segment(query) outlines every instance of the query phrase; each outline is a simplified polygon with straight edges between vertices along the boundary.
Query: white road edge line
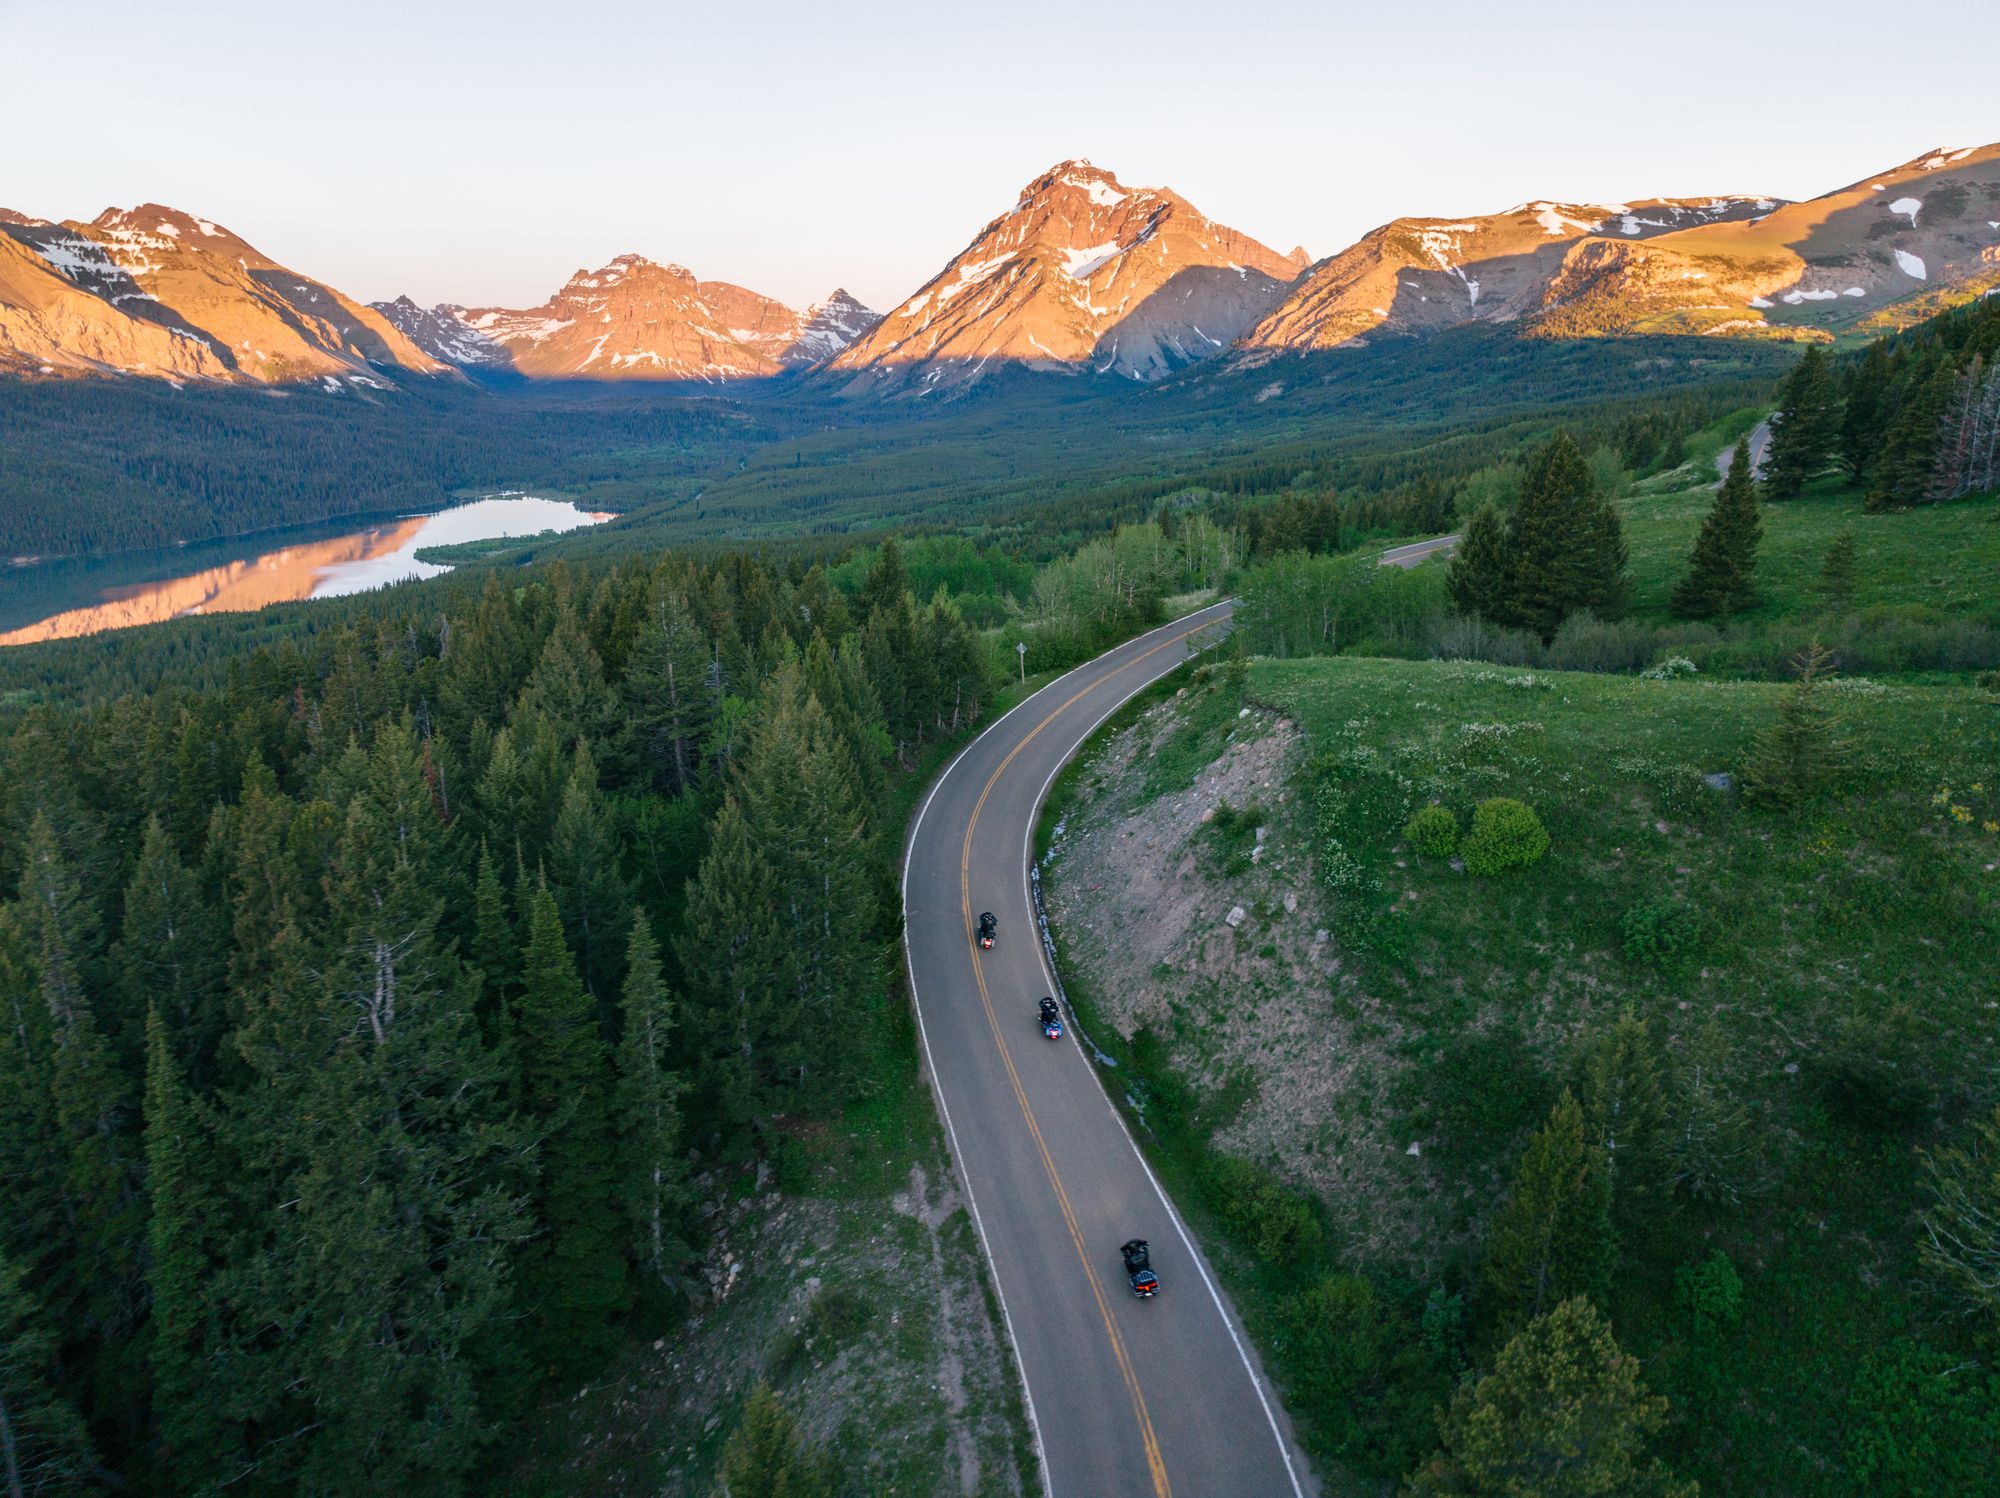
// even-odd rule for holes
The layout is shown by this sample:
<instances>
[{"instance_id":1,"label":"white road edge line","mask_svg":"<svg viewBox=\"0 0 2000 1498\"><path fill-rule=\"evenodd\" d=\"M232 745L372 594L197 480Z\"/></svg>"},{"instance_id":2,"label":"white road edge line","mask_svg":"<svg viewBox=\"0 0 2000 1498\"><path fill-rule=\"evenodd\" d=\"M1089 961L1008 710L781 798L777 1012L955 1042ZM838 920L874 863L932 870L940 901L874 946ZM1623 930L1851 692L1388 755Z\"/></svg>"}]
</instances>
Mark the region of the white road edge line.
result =
<instances>
[{"instance_id":1,"label":"white road edge line","mask_svg":"<svg viewBox=\"0 0 2000 1498\"><path fill-rule=\"evenodd\" d=\"M1040 1427L1019 1346L997 1268L969 1176L962 1163L963 1159L943 1092L941 1077L934 1060L923 1019L909 943L908 914L908 884L910 857L931 802L961 761L987 734L991 733L1015 713L1046 691L1091 666L1098 664L1104 657L1100 655L1077 665L1029 695L962 746L938 775L924 799L906 837L903 850L903 866L899 884L904 910L904 929L902 937L907 977L910 985L911 1007L917 1022L932 1090L951 1143L954 1170L965 1189L968 1205L989 1269L989 1274L1006 1328L1012 1356L1025 1403L1027 1417L1036 1450L1041 1490L1046 1498L1053 1498L1053 1487ZM1125 644L1133 645L1149 637L1150 633L1161 633L1220 605L1212 604L1160 627ZM1297 1480L1294 1476L1294 1492L1298 1493ZM1033 823L1031 819L1029 832L1032 836ZM1288 1455L1286 1461L1289 1472L1290 1464ZM1232 1340L1236 1334L1231 1327ZM1259 1389L1260 1402L1264 1397ZM1142 1169L1146 1165L1141 1156ZM1155 1191L1160 1190L1154 1181ZM1042 789L1046 795L1046 783ZM1036 808L1041 804L1038 797ZM1271 1413L1266 1405L1267 1416ZM1046 972L1046 959L1043 963Z\"/></svg>"},{"instance_id":2,"label":"white road edge line","mask_svg":"<svg viewBox=\"0 0 2000 1498\"><path fill-rule=\"evenodd\" d=\"M1085 1055L1071 1025L1071 1039L1077 1055L1099 1089L1202 1280L1236 1350L1267 1419L1296 1498L1306 1498L1289 1447L1263 1383L1238 1330L1184 1224L1105 1087L1096 1065ZM1023 841L1022 875L1024 895L1033 909L1032 897L1028 891L1028 869L1033 864L1032 841L1039 814L1053 780L1082 749L1091 735L1138 693L1134 691L1104 711L1049 774L1037 794ZM1035 942L1040 963L1053 991L1056 983L1041 942ZM1163 679L1188 658L1184 656L1153 680ZM1173 622L1179 624L1212 610L1217 604Z\"/></svg>"}]
</instances>

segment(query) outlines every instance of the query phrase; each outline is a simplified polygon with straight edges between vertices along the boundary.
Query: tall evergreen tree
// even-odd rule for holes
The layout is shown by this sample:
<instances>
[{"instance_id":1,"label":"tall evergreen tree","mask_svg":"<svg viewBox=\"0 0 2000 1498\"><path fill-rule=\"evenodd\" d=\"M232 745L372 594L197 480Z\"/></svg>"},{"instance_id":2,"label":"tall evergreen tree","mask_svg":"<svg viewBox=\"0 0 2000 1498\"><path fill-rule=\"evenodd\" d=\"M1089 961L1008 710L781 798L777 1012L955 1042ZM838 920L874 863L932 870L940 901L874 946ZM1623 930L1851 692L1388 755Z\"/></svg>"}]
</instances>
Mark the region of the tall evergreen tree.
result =
<instances>
[{"instance_id":1,"label":"tall evergreen tree","mask_svg":"<svg viewBox=\"0 0 2000 1498\"><path fill-rule=\"evenodd\" d=\"M1881 449L1871 468L1872 481L1865 503L1868 510L1876 512L1908 507L1925 500L1937 459L1941 431L1953 389L1954 373L1948 361L1939 360L1933 370L1910 389L1909 394L1886 428Z\"/></svg>"},{"instance_id":2,"label":"tall evergreen tree","mask_svg":"<svg viewBox=\"0 0 2000 1498\"><path fill-rule=\"evenodd\" d=\"M1762 530L1755 485L1750 476L1750 451L1747 438L1738 442L1729 469L1694 544L1688 574L1675 586L1669 603L1674 613L1684 617L1703 618L1740 611L1754 601L1752 581Z\"/></svg>"},{"instance_id":3,"label":"tall evergreen tree","mask_svg":"<svg viewBox=\"0 0 2000 1498\"><path fill-rule=\"evenodd\" d=\"M177 1488L204 1488L229 1472L223 1396L211 1374L211 1318L208 1310L217 1208L210 1178L213 1143L182 1080L165 1024L156 1005L147 1011L148 1052L144 1109L152 1337L148 1347L153 1378L153 1405Z\"/></svg>"},{"instance_id":4,"label":"tall evergreen tree","mask_svg":"<svg viewBox=\"0 0 2000 1498\"><path fill-rule=\"evenodd\" d=\"M1806 483L1832 464L1840 446L1842 412L1839 385L1830 363L1818 344L1810 344L1779 386L1779 409L1773 414L1763 476L1767 492L1776 499L1797 498ZM1747 463L1746 450L1741 444L1733 463Z\"/></svg>"},{"instance_id":5,"label":"tall evergreen tree","mask_svg":"<svg viewBox=\"0 0 2000 1498\"><path fill-rule=\"evenodd\" d=\"M610 810L599 788L596 766L586 744L578 743L558 806L548 845L547 870L585 986L608 1009L631 895L621 870L617 835Z\"/></svg>"},{"instance_id":6,"label":"tall evergreen tree","mask_svg":"<svg viewBox=\"0 0 2000 1498\"><path fill-rule=\"evenodd\" d=\"M169 1022L177 1054L198 1078L210 1078L226 1017L222 994L228 956L222 917L204 895L197 875L183 865L160 819L151 816L146 825L138 865L126 889L123 920L113 962L123 1002L132 1013L145 1013L149 1005L157 1006Z\"/></svg>"},{"instance_id":7,"label":"tall evergreen tree","mask_svg":"<svg viewBox=\"0 0 2000 1498\"><path fill-rule=\"evenodd\" d=\"M727 795L712 824L708 851L689 890L680 961L688 986L687 1033L698 1063L694 1082L705 1098L701 1114L724 1126L744 1126L774 1110L779 1089L792 1085L805 1060L801 1014L787 982L791 965L777 913L778 883L733 794Z\"/></svg>"},{"instance_id":8,"label":"tall evergreen tree","mask_svg":"<svg viewBox=\"0 0 2000 1498\"><path fill-rule=\"evenodd\" d=\"M829 719L795 667L787 667L768 687L769 708L740 781L744 812L750 831L771 867L786 989L804 1040L799 1075L811 1100L839 1081L851 1063L862 1028L857 1020L879 980L873 892L867 861L867 808L860 803L851 761Z\"/></svg>"},{"instance_id":9,"label":"tall evergreen tree","mask_svg":"<svg viewBox=\"0 0 2000 1498\"><path fill-rule=\"evenodd\" d=\"M676 589L656 587L630 666L621 685L629 730L634 737L636 760L656 788L674 795L688 794L698 785L705 737L717 705L707 686L711 663L711 643Z\"/></svg>"},{"instance_id":10,"label":"tall evergreen tree","mask_svg":"<svg viewBox=\"0 0 2000 1498\"><path fill-rule=\"evenodd\" d=\"M572 1371L585 1367L609 1347L608 1317L629 1304L615 1194L617 1166L611 1111L612 1066L595 1007L578 979L553 893L542 883L534 896L513 1028L522 1112L541 1138L540 1177L534 1202L541 1233L522 1265L522 1291L529 1313L527 1333L537 1364Z\"/></svg>"},{"instance_id":11,"label":"tall evergreen tree","mask_svg":"<svg viewBox=\"0 0 2000 1498\"><path fill-rule=\"evenodd\" d=\"M612 701L601 663L574 608L565 606L558 614L536 664L521 691L517 711L543 718L554 730L560 744L566 751L580 738L588 742L603 738L611 720Z\"/></svg>"},{"instance_id":12,"label":"tall evergreen tree","mask_svg":"<svg viewBox=\"0 0 2000 1498\"><path fill-rule=\"evenodd\" d=\"M59 1363L56 1335L24 1283L25 1273L0 1250L0 1491L12 1498L33 1498L86 1491L100 1474L84 1424L60 1390L55 1379Z\"/></svg>"},{"instance_id":13,"label":"tall evergreen tree","mask_svg":"<svg viewBox=\"0 0 2000 1498\"><path fill-rule=\"evenodd\" d=\"M1666 1426L1667 1401L1645 1391L1637 1360L1619 1349L1606 1320L1587 1298L1567 1298L1530 1322L1500 1351L1492 1373L1462 1386L1441 1422L1442 1451L1413 1475L1403 1491L1412 1498L1695 1498L1695 1485L1678 1481L1656 1460L1647 1460L1644 1447Z\"/></svg>"},{"instance_id":14,"label":"tall evergreen tree","mask_svg":"<svg viewBox=\"0 0 2000 1498\"><path fill-rule=\"evenodd\" d=\"M1611 1221L1620 1244L1638 1245L1653 1238L1670 1206L1671 1151L1664 1085L1657 1051L1646 1022L1627 1007L1609 1029L1596 1036L1584 1052L1577 1070L1576 1093L1582 1109L1587 1143L1601 1151L1611 1185Z\"/></svg>"},{"instance_id":15,"label":"tall evergreen tree","mask_svg":"<svg viewBox=\"0 0 2000 1498\"><path fill-rule=\"evenodd\" d=\"M1566 1088L1544 1127L1532 1137L1517 1169L1509 1197L1496 1219L1482 1282L1499 1327L1509 1331L1574 1295L1590 1296L1601 1305L1606 1301L1617 1248L1611 1218L1611 1181L1603 1150L1587 1137L1580 1105Z\"/></svg>"},{"instance_id":16,"label":"tall evergreen tree","mask_svg":"<svg viewBox=\"0 0 2000 1498\"><path fill-rule=\"evenodd\" d=\"M637 1267L642 1296L658 1305L674 1292L676 1262L685 1256L681 1218L686 1195L685 1167L681 1150L679 1100L683 1084L668 1063L674 1019L673 1006L662 976L659 948L644 911L634 911L622 995L615 1112L620 1154L619 1190L629 1226L628 1252Z\"/></svg>"},{"instance_id":17,"label":"tall evergreen tree","mask_svg":"<svg viewBox=\"0 0 2000 1498\"><path fill-rule=\"evenodd\" d=\"M508 909L508 898L490 847L482 841L474 889L474 929L469 958L484 982L481 1010L482 1029L490 1048L497 1049L507 1042L511 1005L519 982L521 945Z\"/></svg>"},{"instance_id":18,"label":"tall evergreen tree","mask_svg":"<svg viewBox=\"0 0 2000 1498\"><path fill-rule=\"evenodd\" d=\"M1607 618L1621 610L1625 599L1627 551L1616 511L1599 492L1587 460L1572 438L1561 431L1531 457L1509 533L1513 576L1509 609L1519 622L1549 640L1566 617L1582 610Z\"/></svg>"},{"instance_id":19,"label":"tall evergreen tree","mask_svg":"<svg viewBox=\"0 0 2000 1498\"><path fill-rule=\"evenodd\" d=\"M857 600L858 611L864 621L878 610L891 610L910 593L910 580L898 545L893 536L884 540L871 562Z\"/></svg>"},{"instance_id":20,"label":"tall evergreen tree","mask_svg":"<svg viewBox=\"0 0 2000 1498\"><path fill-rule=\"evenodd\" d=\"M1480 506L1467 523L1463 535L1447 570L1447 587L1458 612L1500 624L1512 620L1512 554L1505 521L1498 509L1489 502Z\"/></svg>"},{"instance_id":21,"label":"tall evergreen tree","mask_svg":"<svg viewBox=\"0 0 2000 1498\"><path fill-rule=\"evenodd\" d=\"M1886 418L1886 401L1892 373L1885 339L1873 342L1859 362L1851 366L1846 381L1839 441L1839 456L1842 469L1850 482L1859 483L1866 479L1878 451Z\"/></svg>"},{"instance_id":22,"label":"tall evergreen tree","mask_svg":"<svg viewBox=\"0 0 2000 1498\"><path fill-rule=\"evenodd\" d=\"M26 1117L43 1147L31 1151L10 1192L16 1209L9 1240L19 1253L32 1244L41 1272L35 1287L53 1315L77 1333L112 1341L126 1334L138 1313L139 1242L143 1231L125 1128L131 1099L98 1024L93 992L102 931L96 912L63 851L47 814L37 812L26 839L20 894L14 912L34 990L13 995L18 1047L6 1080L24 1096L9 1112Z\"/></svg>"}]
</instances>

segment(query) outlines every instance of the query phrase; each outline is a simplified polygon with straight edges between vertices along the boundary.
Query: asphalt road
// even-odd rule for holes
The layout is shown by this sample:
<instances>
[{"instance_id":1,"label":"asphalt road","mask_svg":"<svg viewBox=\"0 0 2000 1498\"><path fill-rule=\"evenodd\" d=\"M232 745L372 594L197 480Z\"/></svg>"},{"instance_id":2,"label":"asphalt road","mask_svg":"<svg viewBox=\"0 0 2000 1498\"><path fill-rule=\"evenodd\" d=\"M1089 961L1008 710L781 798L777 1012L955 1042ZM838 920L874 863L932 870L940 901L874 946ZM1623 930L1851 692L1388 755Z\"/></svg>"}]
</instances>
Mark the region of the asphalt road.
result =
<instances>
[{"instance_id":1,"label":"asphalt road","mask_svg":"<svg viewBox=\"0 0 2000 1498\"><path fill-rule=\"evenodd\" d=\"M1394 548L1381 553L1378 565L1408 568L1413 567L1439 553L1455 548L1461 538L1456 533Z\"/></svg>"},{"instance_id":2,"label":"asphalt road","mask_svg":"<svg viewBox=\"0 0 2000 1498\"><path fill-rule=\"evenodd\" d=\"M1758 423L1749 434L1752 478L1761 478L1771 435L1771 426L1768 418ZM1716 462L1719 478L1726 478L1733 461L1733 444L1718 452Z\"/></svg>"},{"instance_id":3,"label":"asphalt road","mask_svg":"<svg viewBox=\"0 0 2000 1498\"><path fill-rule=\"evenodd\" d=\"M1048 1492L1059 1498L1295 1498L1310 1491L1308 1474L1240 1323L1109 1101L1098 1071L1069 1033L1057 1044L1043 1039L1036 1016L1038 998L1053 991L1031 914L1026 875L1037 811L1055 774L1098 724L1136 692L1181 664L1230 609L1226 601L1127 643L1045 687L974 739L933 786L909 835L904 878L907 954L926 1060L1022 1371ZM1118 1246L1133 1236L1149 1239L1162 1290L1154 1300L1136 1299L1125 1280ZM979 913L997 914L997 946L980 953L973 936Z\"/></svg>"}]
</instances>

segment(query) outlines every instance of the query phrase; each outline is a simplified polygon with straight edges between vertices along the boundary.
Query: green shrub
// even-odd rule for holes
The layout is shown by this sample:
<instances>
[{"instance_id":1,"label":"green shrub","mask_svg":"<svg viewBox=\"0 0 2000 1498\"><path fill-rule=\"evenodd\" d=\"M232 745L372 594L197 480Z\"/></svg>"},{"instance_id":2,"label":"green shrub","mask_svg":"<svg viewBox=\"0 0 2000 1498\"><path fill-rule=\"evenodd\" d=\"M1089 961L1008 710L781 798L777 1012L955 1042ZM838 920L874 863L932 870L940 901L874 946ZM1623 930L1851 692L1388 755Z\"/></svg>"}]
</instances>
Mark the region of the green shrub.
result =
<instances>
[{"instance_id":1,"label":"green shrub","mask_svg":"<svg viewBox=\"0 0 2000 1498\"><path fill-rule=\"evenodd\" d=\"M1513 798L1497 797L1481 801L1475 809L1471 829L1459 848L1469 870L1478 875L1493 875L1538 862L1547 852L1551 838L1533 809Z\"/></svg>"},{"instance_id":2,"label":"green shrub","mask_svg":"<svg viewBox=\"0 0 2000 1498\"><path fill-rule=\"evenodd\" d=\"M1202 1184L1211 1209L1228 1225L1234 1237L1263 1262L1277 1264L1318 1253L1325 1236L1308 1200L1257 1164L1237 1157L1214 1155L1205 1165Z\"/></svg>"},{"instance_id":3,"label":"green shrub","mask_svg":"<svg viewBox=\"0 0 2000 1498\"><path fill-rule=\"evenodd\" d=\"M1741 1318L1742 1283L1727 1254L1719 1248L1706 1260L1681 1266L1675 1271L1675 1303L1688 1315L1697 1333L1710 1333L1735 1325Z\"/></svg>"},{"instance_id":4,"label":"green shrub","mask_svg":"<svg viewBox=\"0 0 2000 1498\"><path fill-rule=\"evenodd\" d=\"M1617 919L1617 928L1623 958L1636 965L1654 967L1668 974L1685 969L1698 947L1700 936L1700 919L1694 911L1676 901L1655 901L1632 906Z\"/></svg>"},{"instance_id":5,"label":"green shrub","mask_svg":"<svg viewBox=\"0 0 2000 1498\"><path fill-rule=\"evenodd\" d=\"M1938 1349L1902 1340L1866 1358L1850 1389L1846 1423L1848 1464L1862 1491L1888 1498L1927 1498L1931 1494L1993 1492L2000 1483L2000 1377Z\"/></svg>"},{"instance_id":6,"label":"green shrub","mask_svg":"<svg viewBox=\"0 0 2000 1498\"><path fill-rule=\"evenodd\" d=\"M1404 827L1404 836L1417 853L1429 857L1448 858L1456 851L1459 837L1459 824L1455 813L1440 804L1421 808Z\"/></svg>"}]
</instances>

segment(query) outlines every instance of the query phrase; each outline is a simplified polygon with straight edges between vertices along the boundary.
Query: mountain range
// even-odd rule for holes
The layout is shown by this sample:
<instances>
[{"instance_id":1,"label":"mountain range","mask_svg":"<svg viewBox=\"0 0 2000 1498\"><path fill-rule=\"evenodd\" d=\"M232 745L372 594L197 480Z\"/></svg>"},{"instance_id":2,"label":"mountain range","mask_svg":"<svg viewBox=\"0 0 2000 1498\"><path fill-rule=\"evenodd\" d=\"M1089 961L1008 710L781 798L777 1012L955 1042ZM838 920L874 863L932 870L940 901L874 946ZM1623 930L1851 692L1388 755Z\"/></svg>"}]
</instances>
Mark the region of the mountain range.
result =
<instances>
[{"instance_id":1,"label":"mountain range","mask_svg":"<svg viewBox=\"0 0 2000 1498\"><path fill-rule=\"evenodd\" d=\"M0 208L0 371L19 377L106 375L297 384L351 393L409 378L704 382L799 379L846 398L950 396L996 367L1147 383L1208 359L1240 367L1299 353L1351 349L1471 322L1515 324L1525 337L1682 334L1828 339L1849 328L1912 320L1948 299L2000 289L2000 145L1936 150L1806 202L1739 194L1584 204L1539 199L1493 215L1399 218L1317 263L1300 248L1284 254L1211 219L1169 188L1130 187L1085 160L1064 161L1035 178L930 279L883 317L840 290L804 309L632 253L576 275L536 308L419 306L407 297L368 305L277 263L219 224L154 203L60 224Z\"/></svg>"}]
</instances>

